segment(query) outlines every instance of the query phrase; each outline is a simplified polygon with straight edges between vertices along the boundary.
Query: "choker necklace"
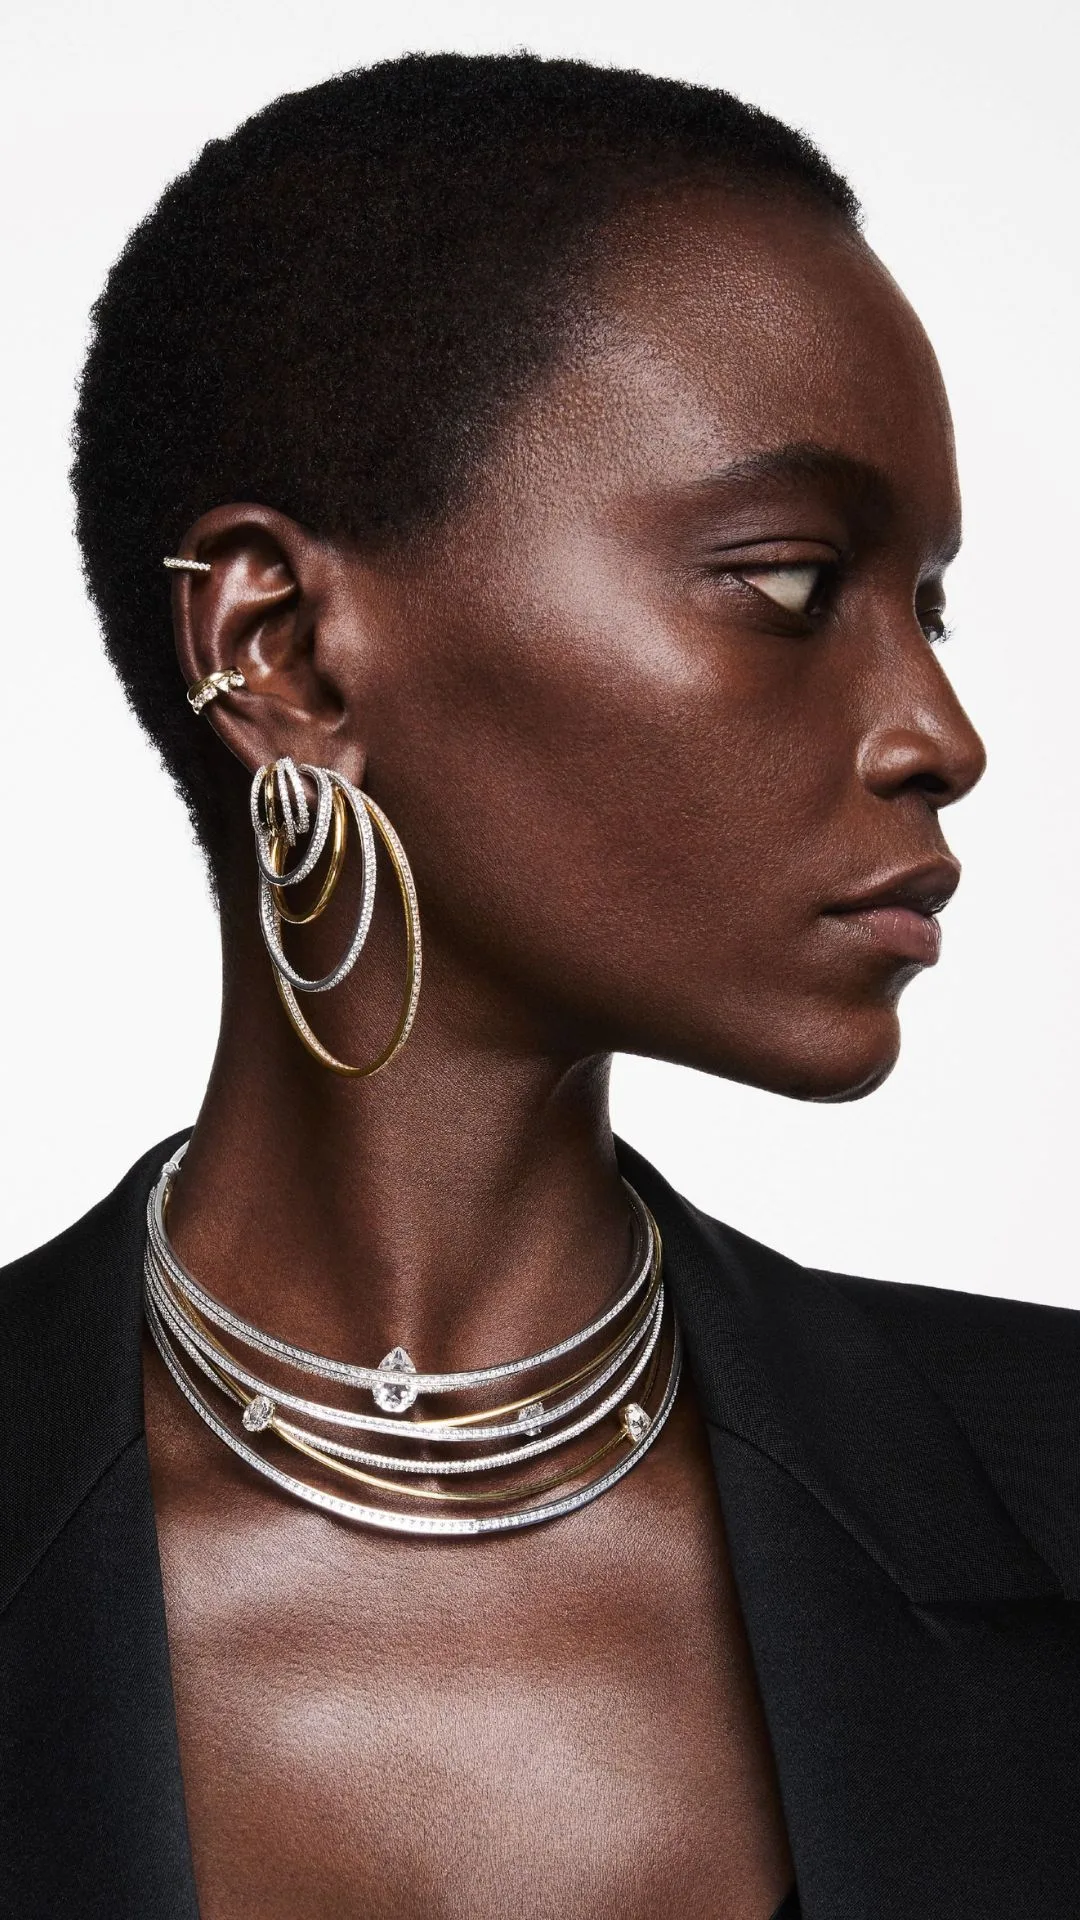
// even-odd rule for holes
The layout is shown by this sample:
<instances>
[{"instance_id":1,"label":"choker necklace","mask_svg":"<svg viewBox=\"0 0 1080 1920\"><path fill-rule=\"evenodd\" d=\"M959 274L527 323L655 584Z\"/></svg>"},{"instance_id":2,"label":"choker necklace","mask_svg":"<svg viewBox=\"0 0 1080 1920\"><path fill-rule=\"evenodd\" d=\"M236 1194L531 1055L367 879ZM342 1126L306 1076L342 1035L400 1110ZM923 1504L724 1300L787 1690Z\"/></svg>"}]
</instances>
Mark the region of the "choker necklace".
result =
<instances>
[{"instance_id":1,"label":"choker necklace","mask_svg":"<svg viewBox=\"0 0 1080 1920\"><path fill-rule=\"evenodd\" d=\"M329 1359L269 1335L216 1300L190 1274L173 1250L165 1223L169 1194L185 1148L167 1162L148 1200L143 1302L150 1333L176 1386L215 1435L257 1472L298 1499L358 1524L399 1533L454 1536L513 1531L578 1510L597 1498L635 1466L662 1430L674 1403L681 1372L681 1342L662 1284L660 1232L646 1203L625 1183L636 1231L632 1276L606 1308L578 1332L532 1356L498 1365L442 1374L420 1372L398 1345L375 1368ZM236 1356L221 1334L280 1365L371 1397L378 1412L320 1402L269 1383ZM440 1417L404 1417L417 1400L476 1393L556 1365L572 1354L572 1371L504 1403ZM293 1451L315 1462L323 1480L300 1479L280 1463ZM338 1437L342 1429L394 1442L393 1450L353 1444ZM364 1502L333 1490L344 1479L370 1492ZM519 1471L535 1459L541 1461L538 1478ZM211 1386L218 1399L208 1399L201 1382ZM225 1417L238 1413L240 1432Z\"/></svg>"}]
</instances>

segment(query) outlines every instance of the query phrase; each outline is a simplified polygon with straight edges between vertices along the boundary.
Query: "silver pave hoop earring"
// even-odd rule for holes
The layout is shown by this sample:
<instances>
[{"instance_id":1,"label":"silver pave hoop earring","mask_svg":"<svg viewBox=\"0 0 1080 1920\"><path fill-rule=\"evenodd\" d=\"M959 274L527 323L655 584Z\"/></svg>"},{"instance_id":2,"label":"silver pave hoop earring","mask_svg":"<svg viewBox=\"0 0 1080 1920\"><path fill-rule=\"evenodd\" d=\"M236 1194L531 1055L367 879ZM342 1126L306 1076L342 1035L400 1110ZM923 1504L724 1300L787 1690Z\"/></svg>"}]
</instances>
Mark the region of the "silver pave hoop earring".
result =
<instances>
[{"instance_id":1,"label":"silver pave hoop earring","mask_svg":"<svg viewBox=\"0 0 1080 1920\"><path fill-rule=\"evenodd\" d=\"M421 944L418 904L411 868L395 829L375 802L336 771L295 762L288 755L257 770L251 786L250 805L259 874L259 923L281 999L295 1032L313 1057L331 1070L346 1077L369 1078L386 1066L405 1044L414 1022L421 981ZM389 1043L372 1063L358 1067L338 1060L316 1036L301 1009L297 995L328 992L342 983L356 963L371 927L376 887L376 832L386 849L400 889L406 930L406 983L399 1019ZM322 915L335 890L343 865L350 817L356 832L361 858L361 894L352 935L342 959L321 978L306 978L290 963L283 946L284 924L308 925ZM287 891L312 876L329 843L328 867L314 904L304 913L289 909ZM290 867L285 863L303 835L309 835L308 845ZM304 775L311 781L315 796L314 819L304 785Z\"/></svg>"}]
</instances>

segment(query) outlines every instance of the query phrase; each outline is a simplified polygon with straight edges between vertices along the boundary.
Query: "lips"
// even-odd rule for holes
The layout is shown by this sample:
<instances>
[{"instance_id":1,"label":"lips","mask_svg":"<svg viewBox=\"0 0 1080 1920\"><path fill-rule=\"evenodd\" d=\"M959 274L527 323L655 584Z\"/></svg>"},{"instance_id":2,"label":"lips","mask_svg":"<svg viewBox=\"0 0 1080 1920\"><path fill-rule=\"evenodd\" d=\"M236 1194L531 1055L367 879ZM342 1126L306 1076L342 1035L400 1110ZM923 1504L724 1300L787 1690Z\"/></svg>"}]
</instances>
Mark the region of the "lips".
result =
<instances>
[{"instance_id":1,"label":"lips","mask_svg":"<svg viewBox=\"0 0 1080 1920\"><path fill-rule=\"evenodd\" d=\"M825 910L825 916L869 947L920 966L933 965L940 955L941 931L936 915L945 907L959 884L960 869L952 859L940 859L889 876Z\"/></svg>"}]
</instances>

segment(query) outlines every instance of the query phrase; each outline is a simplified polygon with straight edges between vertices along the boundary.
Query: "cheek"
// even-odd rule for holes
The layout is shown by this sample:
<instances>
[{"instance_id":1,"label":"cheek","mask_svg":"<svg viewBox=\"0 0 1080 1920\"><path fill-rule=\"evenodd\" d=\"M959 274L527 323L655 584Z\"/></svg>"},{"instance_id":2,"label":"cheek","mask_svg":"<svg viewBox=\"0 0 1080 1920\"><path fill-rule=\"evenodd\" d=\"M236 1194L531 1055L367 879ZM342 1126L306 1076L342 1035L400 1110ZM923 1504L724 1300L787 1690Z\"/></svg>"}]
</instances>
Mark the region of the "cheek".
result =
<instances>
[{"instance_id":1,"label":"cheek","mask_svg":"<svg viewBox=\"0 0 1080 1920\"><path fill-rule=\"evenodd\" d=\"M831 738L813 720L822 706L813 649L728 633L693 610L672 608L631 577L625 556L569 555L527 592L499 596L500 619L477 607L451 627L443 614L438 655L417 697L425 721L409 801L446 928L537 980L542 973L597 1004L614 992L644 1002L652 983L704 968L714 987L780 967L827 885L825 846L855 760L833 699Z\"/></svg>"},{"instance_id":2,"label":"cheek","mask_svg":"<svg viewBox=\"0 0 1080 1920\"><path fill-rule=\"evenodd\" d=\"M391 741L409 743L391 810L414 860L429 939L455 971L491 982L551 1038L552 1023L577 1046L644 1052L804 1098L843 1098L868 1089L886 1075L898 1050L894 989L879 979L840 978L821 950L819 909L838 894L862 820L849 680L836 685L820 652L765 645L628 595L623 567L618 591L571 596L572 611L517 595L515 620L497 620L474 605L453 623L441 609L437 639L388 727Z\"/></svg>"}]
</instances>

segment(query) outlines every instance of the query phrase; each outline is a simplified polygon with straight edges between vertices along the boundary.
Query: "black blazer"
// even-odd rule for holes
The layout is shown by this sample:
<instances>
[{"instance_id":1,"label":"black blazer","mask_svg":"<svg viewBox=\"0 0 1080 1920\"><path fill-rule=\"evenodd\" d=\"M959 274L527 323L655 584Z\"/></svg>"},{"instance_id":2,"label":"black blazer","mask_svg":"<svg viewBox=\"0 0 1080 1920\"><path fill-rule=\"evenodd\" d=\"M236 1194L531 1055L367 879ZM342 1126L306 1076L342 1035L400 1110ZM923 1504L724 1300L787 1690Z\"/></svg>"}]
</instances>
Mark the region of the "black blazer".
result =
<instances>
[{"instance_id":1,"label":"black blazer","mask_svg":"<svg viewBox=\"0 0 1080 1920\"><path fill-rule=\"evenodd\" d=\"M695 1211L629 1148L619 1155L660 1221L668 1273L710 1439L730 1548L773 1743L805 1920L1068 1920L1080 1905L1080 1314L1057 1309L808 1271ZM145 1196L172 1142L144 1157L112 1195L72 1229L0 1274L0 1912L9 1920L196 1920L141 1397L140 1298Z\"/></svg>"}]
</instances>

